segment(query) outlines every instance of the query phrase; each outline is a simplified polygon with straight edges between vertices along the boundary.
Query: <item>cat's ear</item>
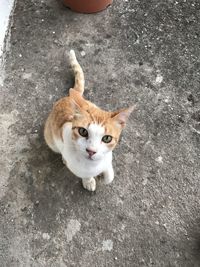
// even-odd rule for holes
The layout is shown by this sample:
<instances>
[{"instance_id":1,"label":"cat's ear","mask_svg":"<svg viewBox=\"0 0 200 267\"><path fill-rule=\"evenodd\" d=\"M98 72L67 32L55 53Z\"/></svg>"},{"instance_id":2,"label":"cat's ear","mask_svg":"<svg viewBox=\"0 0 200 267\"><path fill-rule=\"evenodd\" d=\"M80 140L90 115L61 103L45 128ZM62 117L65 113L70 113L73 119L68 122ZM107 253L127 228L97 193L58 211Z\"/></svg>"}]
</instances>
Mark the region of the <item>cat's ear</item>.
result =
<instances>
[{"instance_id":1,"label":"cat's ear","mask_svg":"<svg viewBox=\"0 0 200 267\"><path fill-rule=\"evenodd\" d=\"M135 108L135 106L133 106L131 107L117 111L112 113L112 119L118 124L116 125L122 128L125 127L127 121L130 115Z\"/></svg>"}]
</instances>

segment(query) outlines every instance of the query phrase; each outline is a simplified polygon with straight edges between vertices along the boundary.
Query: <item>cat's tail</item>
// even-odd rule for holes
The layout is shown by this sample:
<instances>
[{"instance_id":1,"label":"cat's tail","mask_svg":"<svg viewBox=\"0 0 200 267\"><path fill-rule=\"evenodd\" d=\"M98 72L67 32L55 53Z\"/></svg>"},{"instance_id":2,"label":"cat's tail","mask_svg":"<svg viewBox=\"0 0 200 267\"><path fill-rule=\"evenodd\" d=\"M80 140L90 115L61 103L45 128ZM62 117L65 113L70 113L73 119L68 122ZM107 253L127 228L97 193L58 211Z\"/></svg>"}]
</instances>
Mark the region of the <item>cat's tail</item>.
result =
<instances>
[{"instance_id":1,"label":"cat's tail","mask_svg":"<svg viewBox=\"0 0 200 267\"><path fill-rule=\"evenodd\" d=\"M74 50L70 50L69 56L70 62L70 63L74 72L75 77L75 81L74 88L76 91L80 92L81 96L83 94L84 90L84 86L85 82L83 70L82 69L76 58L76 56Z\"/></svg>"}]
</instances>

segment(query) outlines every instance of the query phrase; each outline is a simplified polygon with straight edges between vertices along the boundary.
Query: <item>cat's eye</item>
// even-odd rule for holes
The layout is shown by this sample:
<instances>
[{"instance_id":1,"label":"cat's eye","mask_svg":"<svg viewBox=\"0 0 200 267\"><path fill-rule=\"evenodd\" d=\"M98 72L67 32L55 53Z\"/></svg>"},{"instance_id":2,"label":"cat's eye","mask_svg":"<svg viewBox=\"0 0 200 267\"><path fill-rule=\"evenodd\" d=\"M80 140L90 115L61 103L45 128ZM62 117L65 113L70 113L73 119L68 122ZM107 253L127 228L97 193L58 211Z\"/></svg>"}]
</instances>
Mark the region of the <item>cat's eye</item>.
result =
<instances>
[{"instance_id":1,"label":"cat's eye","mask_svg":"<svg viewBox=\"0 0 200 267\"><path fill-rule=\"evenodd\" d=\"M106 136L103 136L102 141L105 143L110 143L112 140L112 136L108 135L104 135Z\"/></svg>"},{"instance_id":2,"label":"cat's eye","mask_svg":"<svg viewBox=\"0 0 200 267\"><path fill-rule=\"evenodd\" d=\"M78 129L79 134L83 137L87 138L88 136L88 132L85 128L81 127Z\"/></svg>"}]
</instances>

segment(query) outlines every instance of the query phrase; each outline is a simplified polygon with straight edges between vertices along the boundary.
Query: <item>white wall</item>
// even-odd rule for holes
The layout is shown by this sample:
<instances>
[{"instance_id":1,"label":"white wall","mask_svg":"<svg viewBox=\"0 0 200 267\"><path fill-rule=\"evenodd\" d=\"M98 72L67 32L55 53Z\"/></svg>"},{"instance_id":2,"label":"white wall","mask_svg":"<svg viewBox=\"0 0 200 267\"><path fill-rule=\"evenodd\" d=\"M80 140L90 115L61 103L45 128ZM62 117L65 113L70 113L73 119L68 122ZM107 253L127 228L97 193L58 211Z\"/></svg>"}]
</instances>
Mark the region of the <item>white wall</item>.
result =
<instances>
[{"instance_id":1,"label":"white wall","mask_svg":"<svg viewBox=\"0 0 200 267\"><path fill-rule=\"evenodd\" d=\"M14 4L14 0L0 0L0 57L1 57L3 50L4 39L6 35L7 30L9 23L9 17L12 10L13 4Z\"/></svg>"}]
</instances>

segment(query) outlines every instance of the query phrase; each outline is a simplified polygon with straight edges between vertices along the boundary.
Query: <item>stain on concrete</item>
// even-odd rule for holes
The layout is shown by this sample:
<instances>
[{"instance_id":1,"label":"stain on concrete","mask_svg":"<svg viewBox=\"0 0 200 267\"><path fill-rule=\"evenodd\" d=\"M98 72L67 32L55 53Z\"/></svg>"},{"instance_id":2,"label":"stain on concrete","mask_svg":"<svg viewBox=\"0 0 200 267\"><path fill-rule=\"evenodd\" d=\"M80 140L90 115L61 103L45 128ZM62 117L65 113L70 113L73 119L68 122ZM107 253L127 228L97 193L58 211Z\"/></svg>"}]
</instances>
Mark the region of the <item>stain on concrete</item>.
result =
<instances>
[{"instance_id":1,"label":"stain on concrete","mask_svg":"<svg viewBox=\"0 0 200 267\"><path fill-rule=\"evenodd\" d=\"M111 251L113 248L113 241L108 239L109 240L104 240L102 243L102 251Z\"/></svg>"},{"instance_id":2,"label":"stain on concrete","mask_svg":"<svg viewBox=\"0 0 200 267\"><path fill-rule=\"evenodd\" d=\"M80 231L81 225L78 220L71 219L68 223L67 225L67 229L65 231L65 235L68 242L70 242L77 233L78 232Z\"/></svg>"}]
</instances>

